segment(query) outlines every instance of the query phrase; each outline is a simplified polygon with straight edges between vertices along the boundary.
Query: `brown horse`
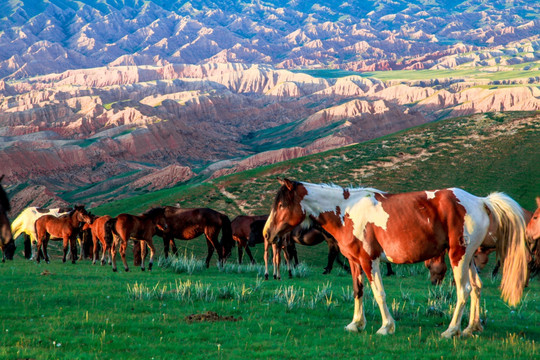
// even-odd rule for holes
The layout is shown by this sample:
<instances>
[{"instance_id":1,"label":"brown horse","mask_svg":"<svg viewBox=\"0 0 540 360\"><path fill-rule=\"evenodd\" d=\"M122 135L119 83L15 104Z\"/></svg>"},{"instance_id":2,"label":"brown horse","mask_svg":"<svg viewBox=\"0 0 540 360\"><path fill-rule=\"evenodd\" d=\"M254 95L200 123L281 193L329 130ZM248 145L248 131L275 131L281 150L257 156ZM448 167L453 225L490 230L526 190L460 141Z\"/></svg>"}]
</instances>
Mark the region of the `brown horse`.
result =
<instances>
[{"instance_id":1,"label":"brown horse","mask_svg":"<svg viewBox=\"0 0 540 360\"><path fill-rule=\"evenodd\" d=\"M388 309L380 271L380 259L383 253L394 263L413 263L428 260L448 250L457 290L457 302L451 323L442 336L447 338L461 334L461 320L467 299L471 295L470 323L462 334L468 336L483 329L480 320L480 299L481 281L472 262L475 251L482 243L490 228L496 230L497 252L504 266L501 288L503 299L513 307L520 302L527 277L525 226L522 208L513 200L503 193L494 193L484 198L477 197L457 188L396 194L385 193L371 188L348 188L280 179L282 185L276 196L263 233L265 240L273 242L299 224L318 223L336 239L341 251L350 261L355 299L354 320L345 328L350 331L364 330L366 322L362 301L363 287L360 267L365 273L381 312L382 326L376 333L383 335L395 333L395 322Z\"/></svg>"},{"instance_id":2,"label":"brown horse","mask_svg":"<svg viewBox=\"0 0 540 360\"><path fill-rule=\"evenodd\" d=\"M224 262L230 255L234 242L232 235L231 222L227 216L217 211L207 208L202 208L186 209L170 206L164 207L166 221L168 229L160 234L163 238L165 256L168 256L169 244L173 245L173 253L176 253L176 246L173 239L190 240L204 234L207 241L208 254L206 260L206 267L208 267L215 248L219 258L219 263ZM222 233L221 242L217 241L220 230Z\"/></svg>"},{"instance_id":3,"label":"brown horse","mask_svg":"<svg viewBox=\"0 0 540 360\"><path fill-rule=\"evenodd\" d=\"M131 237L137 240L140 245L142 254L141 271L145 271L146 243L150 248L149 272L152 270L155 253L155 248L152 237L156 234L158 230L163 231L167 229L167 224L165 218L165 212L163 208L154 208L139 216L123 213L114 218L109 219L105 224L105 233L106 246L111 250L112 266L112 271L117 272L116 259L116 250L119 241L120 243L120 253L126 273L129 269L126 259L126 252L128 241ZM117 235L115 236L113 245L113 235Z\"/></svg>"},{"instance_id":4,"label":"brown horse","mask_svg":"<svg viewBox=\"0 0 540 360\"><path fill-rule=\"evenodd\" d=\"M84 206L75 206L73 210L69 213L58 217L51 215L46 215L39 218L35 223L35 232L37 236L37 255L36 260L39 264L41 256L44 256L46 262L49 263L49 259L47 251L48 240L52 240L63 239L63 261L65 263L69 244L71 248L72 263L76 263L76 239L82 222L88 223L92 223L92 218L87 212ZM43 245L43 252L40 251Z\"/></svg>"},{"instance_id":5,"label":"brown horse","mask_svg":"<svg viewBox=\"0 0 540 360\"><path fill-rule=\"evenodd\" d=\"M108 253L109 257L109 262L111 262L110 249L107 243L112 243L112 238L107 239L108 235L112 237L112 233L106 231L105 226L108 221L111 220L111 216L106 215L104 216L98 217L93 220L92 224L85 224L82 230L89 230L91 234L92 244L93 244L92 251L92 257L93 259L92 264L96 263L99 251L98 250L99 245L101 245L102 252L101 261L101 265L105 265L105 257Z\"/></svg>"},{"instance_id":6,"label":"brown horse","mask_svg":"<svg viewBox=\"0 0 540 360\"><path fill-rule=\"evenodd\" d=\"M252 224L257 221L262 222L263 226L267 219L269 215L252 216L248 216L242 215L237 217L231 222L232 236L233 240L237 242L238 248L238 261L240 265L242 262L243 252L244 248L250 259L252 264L255 264L255 260L248 245L249 245L250 236L252 233ZM261 240L262 238L262 226L260 229Z\"/></svg>"},{"instance_id":7,"label":"brown horse","mask_svg":"<svg viewBox=\"0 0 540 360\"><path fill-rule=\"evenodd\" d=\"M529 270L531 277L539 273L540 271L540 246L537 245L540 239L540 197L536 197L537 208L531 216L531 218L527 225L526 230L526 234L532 259L529 263Z\"/></svg>"},{"instance_id":8,"label":"brown horse","mask_svg":"<svg viewBox=\"0 0 540 360\"><path fill-rule=\"evenodd\" d=\"M3 257L2 261L5 261L5 258L12 261L15 251L15 245L14 240L12 236L11 227L7 214L11 209L9 200L6 193L3 188L1 184L0 185L0 247L3 253ZM0 178L0 183L3 180L4 176L3 174Z\"/></svg>"}]
</instances>

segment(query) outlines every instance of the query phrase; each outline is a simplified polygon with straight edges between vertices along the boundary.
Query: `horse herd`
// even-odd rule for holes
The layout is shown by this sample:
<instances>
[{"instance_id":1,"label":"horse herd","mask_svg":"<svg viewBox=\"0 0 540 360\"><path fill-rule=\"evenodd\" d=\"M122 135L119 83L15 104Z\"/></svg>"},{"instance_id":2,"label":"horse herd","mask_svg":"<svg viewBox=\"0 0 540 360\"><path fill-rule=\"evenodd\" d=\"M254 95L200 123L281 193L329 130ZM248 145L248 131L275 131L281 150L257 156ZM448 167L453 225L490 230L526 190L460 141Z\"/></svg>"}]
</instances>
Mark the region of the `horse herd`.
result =
<instances>
[{"instance_id":1,"label":"horse herd","mask_svg":"<svg viewBox=\"0 0 540 360\"><path fill-rule=\"evenodd\" d=\"M352 276L355 302L352 322L345 327L349 331L362 331L366 325L363 303L363 271L367 278L380 309L383 323L377 333L383 335L395 333L395 323L388 309L379 266L381 260L387 263L387 274L393 273L390 263L404 264L424 261L434 284L442 281L447 269L445 257L448 253L457 291L457 302L452 321L442 337L467 336L483 330L480 321L480 293L482 285L477 270L485 265L490 252L495 251L503 270L501 289L503 299L513 306L518 304L530 275L539 271L540 249L537 245L540 235L540 198L536 199L538 208L534 214L523 209L512 199L503 193L494 193L484 198L477 197L457 188L397 194L389 194L372 188L349 188L279 179L281 185L268 216L238 216L231 222L226 214L207 208L185 209L173 206L153 208L141 215L95 216L81 206L65 209L27 208L10 224L6 214L10 209L8 198L0 183L0 244L5 258L12 259L15 251L14 240L21 234L26 234L25 255L30 258L29 243L37 243L34 257L38 263L42 259L49 262L47 247L49 240L63 240L63 262L70 247L72 263L77 262L76 241L78 233L89 234L94 264L101 248L101 265L108 254L113 271L117 271L116 254L118 246L125 271L129 270L126 258L128 239L134 240L134 263L144 271L148 245L150 256L148 270L152 269L156 249L152 241L155 234L163 238L165 257L171 252L178 253L174 239L190 240L204 234L208 250L206 261L207 268L215 250L218 256L218 264L226 261L236 243L238 250L238 261L242 263L243 251L255 262L249 247L264 242L265 276L267 280L269 248L273 247L274 278L280 278L279 267L281 252L285 254L290 277L292 260L298 264L295 244L311 246L326 242L329 250L325 274L330 273L336 259L345 268L349 268ZM471 296L470 323L461 334L460 325L465 303ZM338 256L340 252L348 259L349 267L342 263Z\"/></svg>"}]
</instances>

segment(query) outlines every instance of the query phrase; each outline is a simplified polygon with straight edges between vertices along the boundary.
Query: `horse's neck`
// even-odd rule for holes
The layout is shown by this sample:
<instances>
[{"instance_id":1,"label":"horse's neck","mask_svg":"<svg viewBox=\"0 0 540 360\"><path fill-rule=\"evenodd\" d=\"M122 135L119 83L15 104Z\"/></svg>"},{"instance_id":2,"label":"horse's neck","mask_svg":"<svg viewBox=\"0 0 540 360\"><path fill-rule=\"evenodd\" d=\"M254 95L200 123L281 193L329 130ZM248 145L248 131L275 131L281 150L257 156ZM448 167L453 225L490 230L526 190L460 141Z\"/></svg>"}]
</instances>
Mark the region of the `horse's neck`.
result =
<instances>
[{"instance_id":1,"label":"horse's neck","mask_svg":"<svg viewBox=\"0 0 540 360\"><path fill-rule=\"evenodd\" d=\"M77 213L73 213L70 217L69 215L69 223L74 227L78 227L80 222L78 218L78 214Z\"/></svg>"}]
</instances>

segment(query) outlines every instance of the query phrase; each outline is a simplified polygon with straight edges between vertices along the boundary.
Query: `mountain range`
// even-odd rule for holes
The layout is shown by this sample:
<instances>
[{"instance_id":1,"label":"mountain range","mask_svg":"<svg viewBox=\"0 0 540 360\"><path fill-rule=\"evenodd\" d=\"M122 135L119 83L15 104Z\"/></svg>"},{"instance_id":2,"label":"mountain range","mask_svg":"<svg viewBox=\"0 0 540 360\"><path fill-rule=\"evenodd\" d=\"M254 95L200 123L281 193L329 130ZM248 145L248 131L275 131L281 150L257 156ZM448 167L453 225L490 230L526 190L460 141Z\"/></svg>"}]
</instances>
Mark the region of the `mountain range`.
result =
<instances>
[{"instance_id":1,"label":"mountain range","mask_svg":"<svg viewBox=\"0 0 540 360\"><path fill-rule=\"evenodd\" d=\"M96 204L189 181L208 179L296 157L361 142L432 121L483 112L540 111L540 14L537 1L370 1L336 2L262 1L244 2L204 1L25 0L0 4L0 162L16 204L15 211L27 205L52 206L91 197Z\"/></svg>"}]
</instances>

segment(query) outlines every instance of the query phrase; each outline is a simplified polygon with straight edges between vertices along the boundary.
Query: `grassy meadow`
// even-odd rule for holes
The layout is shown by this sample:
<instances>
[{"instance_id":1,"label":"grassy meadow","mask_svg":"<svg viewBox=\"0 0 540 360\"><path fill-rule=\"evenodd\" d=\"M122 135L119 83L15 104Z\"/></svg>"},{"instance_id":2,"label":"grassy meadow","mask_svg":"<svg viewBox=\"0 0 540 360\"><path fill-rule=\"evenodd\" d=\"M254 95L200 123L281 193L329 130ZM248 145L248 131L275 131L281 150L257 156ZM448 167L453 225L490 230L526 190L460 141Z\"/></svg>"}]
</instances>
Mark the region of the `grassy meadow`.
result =
<instances>
[{"instance_id":1,"label":"grassy meadow","mask_svg":"<svg viewBox=\"0 0 540 360\"><path fill-rule=\"evenodd\" d=\"M235 250L224 268L218 268L214 259L209 270L201 266L207 250L201 238L187 242L177 241L181 256L167 261L162 258L150 273L129 265L132 271L113 273L109 266L92 265L88 260L62 264L58 247L52 249L51 264L30 262L21 257L21 245L14 261L0 264L2 314L0 318L0 358L65 359L151 358L230 359L374 358L479 359L493 358L530 359L539 358L540 325L540 282L533 278L518 308L510 308L500 298L500 278L490 276L495 257L481 273L484 284L481 303L485 331L475 338L444 340L439 335L448 327L456 296L449 273L442 287L430 285L424 264L394 266L397 276L383 278L388 304L397 322L396 335L384 337L375 334L381 323L379 311L370 290L366 290L364 301L368 323L364 333L350 334L342 328L351 321L353 309L351 278L336 264L331 275L322 275L327 253L327 246L299 247L299 257L303 262L292 279L273 280L263 281L261 244L254 249L258 265L237 266ZM534 196L540 195L540 169L537 159L540 136L540 114L534 113L485 114L436 122L371 141L199 183L194 182L163 190L100 205L91 210L98 214L138 213L157 205L180 203L184 207L207 206L226 213L232 218L238 214L266 214L278 186L275 177L282 176L313 182L335 183L344 186L370 186L389 191L407 191L457 186L483 197L493 191L504 191L530 210L534 207ZM191 314L205 314L209 311L231 318L199 322L188 320ZM462 323L463 329L468 321L468 306ZM162 247L156 238L159 255Z\"/></svg>"}]
</instances>

